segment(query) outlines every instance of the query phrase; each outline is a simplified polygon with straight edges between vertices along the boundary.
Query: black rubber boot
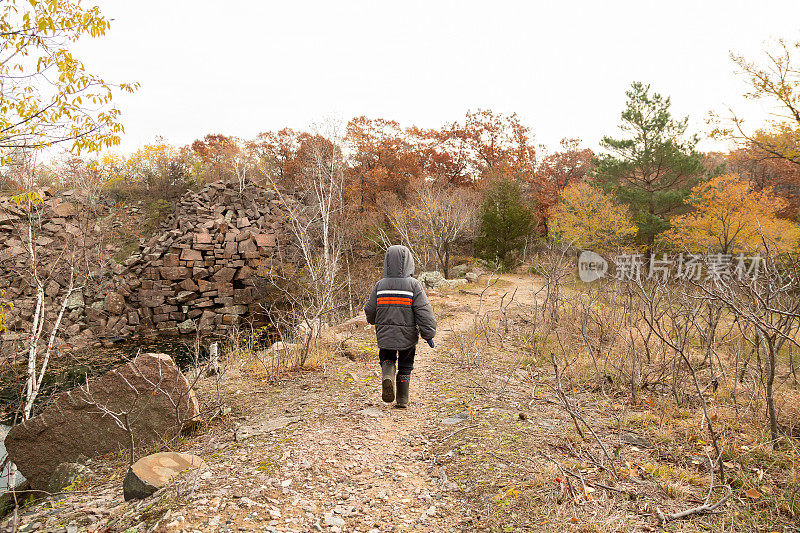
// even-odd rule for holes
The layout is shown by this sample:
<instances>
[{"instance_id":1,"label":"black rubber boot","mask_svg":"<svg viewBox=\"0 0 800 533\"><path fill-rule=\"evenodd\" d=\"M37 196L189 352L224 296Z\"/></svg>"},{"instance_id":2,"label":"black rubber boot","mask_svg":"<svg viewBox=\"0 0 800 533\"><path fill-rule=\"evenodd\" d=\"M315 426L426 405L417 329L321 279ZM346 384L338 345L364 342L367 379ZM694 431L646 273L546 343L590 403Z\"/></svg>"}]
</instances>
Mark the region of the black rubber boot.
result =
<instances>
[{"instance_id":1,"label":"black rubber boot","mask_svg":"<svg viewBox=\"0 0 800 533\"><path fill-rule=\"evenodd\" d=\"M406 408L408 404L409 394L410 374L398 374L396 378L397 391L396 408Z\"/></svg>"},{"instance_id":2,"label":"black rubber boot","mask_svg":"<svg viewBox=\"0 0 800 533\"><path fill-rule=\"evenodd\" d=\"M385 361L381 363L382 371L382 400L387 403L391 403L395 398L395 373L396 363L392 361Z\"/></svg>"}]
</instances>

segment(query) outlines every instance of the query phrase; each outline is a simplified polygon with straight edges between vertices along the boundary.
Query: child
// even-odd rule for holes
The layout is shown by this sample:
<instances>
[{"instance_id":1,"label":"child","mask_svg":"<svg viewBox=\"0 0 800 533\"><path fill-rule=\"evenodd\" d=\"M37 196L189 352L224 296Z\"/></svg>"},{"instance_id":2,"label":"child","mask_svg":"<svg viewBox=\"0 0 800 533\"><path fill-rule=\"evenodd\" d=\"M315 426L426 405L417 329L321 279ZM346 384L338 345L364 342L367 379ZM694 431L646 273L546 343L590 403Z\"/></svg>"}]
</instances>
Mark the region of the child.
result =
<instances>
[{"instance_id":1,"label":"child","mask_svg":"<svg viewBox=\"0 0 800 533\"><path fill-rule=\"evenodd\" d=\"M375 325L382 375L382 400L388 403L395 399L395 380L397 389L396 408L406 408L408 404L410 374L413 368L415 349L420 334L430 347L434 347L433 339L436 332L436 321L430 304L421 283L416 279L411 277L415 269L413 257L409 249L404 246L395 245L389 247L385 255L383 277L376 285L364 309L368 322ZM395 378L395 366L397 362L397 375Z\"/></svg>"}]
</instances>

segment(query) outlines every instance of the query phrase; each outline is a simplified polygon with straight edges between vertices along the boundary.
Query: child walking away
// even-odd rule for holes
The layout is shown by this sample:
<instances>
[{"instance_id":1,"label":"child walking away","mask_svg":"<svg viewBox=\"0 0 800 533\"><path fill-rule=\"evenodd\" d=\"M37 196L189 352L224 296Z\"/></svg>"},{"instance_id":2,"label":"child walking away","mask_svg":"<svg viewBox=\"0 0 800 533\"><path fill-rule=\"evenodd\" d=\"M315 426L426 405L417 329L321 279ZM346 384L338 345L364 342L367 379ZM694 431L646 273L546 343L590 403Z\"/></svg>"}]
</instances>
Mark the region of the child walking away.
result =
<instances>
[{"instance_id":1,"label":"child walking away","mask_svg":"<svg viewBox=\"0 0 800 533\"><path fill-rule=\"evenodd\" d=\"M420 335L433 348L433 341L436 331L436 323L432 308L420 282L411 276L414 272L414 262L410 250L404 246L396 245L389 247L385 255L383 277L376 285L364 309L368 322L375 325L382 375L382 400L388 403L395 400L395 383L396 385L396 407L406 409L408 402L410 377L413 367L416 345Z\"/></svg>"}]
</instances>

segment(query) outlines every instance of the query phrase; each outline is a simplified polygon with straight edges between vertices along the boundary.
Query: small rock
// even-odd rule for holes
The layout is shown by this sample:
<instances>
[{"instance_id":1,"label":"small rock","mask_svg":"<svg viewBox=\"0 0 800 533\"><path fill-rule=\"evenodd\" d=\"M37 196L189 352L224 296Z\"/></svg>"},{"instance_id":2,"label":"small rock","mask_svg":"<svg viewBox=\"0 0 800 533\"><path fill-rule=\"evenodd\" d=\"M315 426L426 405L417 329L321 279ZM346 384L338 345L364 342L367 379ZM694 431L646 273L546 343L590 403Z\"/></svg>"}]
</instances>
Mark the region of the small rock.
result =
<instances>
[{"instance_id":1,"label":"small rock","mask_svg":"<svg viewBox=\"0 0 800 533\"><path fill-rule=\"evenodd\" d=\"M192 319L188 319L180 323L176 326L181 334L187 334L192 333L195 329L195 324Z\"/></svg>"},{"instance_id":2,"label":"small rock","mask_svg":"<svg viewBox=\"0 0 800 533\"><path fill-rule=\"evenodd\" d=\"M125 301L123 296L116 292L109 292L106 297L104 302L106 310L110 313L114 315L119 315L123 312L125 305Z\"/></svg>"},{"instance_id":3,"label":"small rock","mask_svg":"<svg viewBox=\"0 0 800 533\"><path fill-rule=\"evenodd\" d=\"M343 528L345 525L345 521L341 517L330 514L325 516L325 524L330 527L334 527Z\"/></svg>"},{"instance_id":4,"label":"small rock","mask_svg":"<svg viewBox=\"0 0 800 533\"><path fill-rule=\"evenodd\" d=\"M467 264L461 264L451 268L449 273L451 278L457 278L464 277L468 273L469 267Z\"/></svg>"},{"instance_id":5,"label":"small rock","mask_svg":"<svg viewBox=\"0 0 800 533\"><path fill-rule=\"evenodd\" d=\"M455 425L463 422L469 419L470 415L469 411L465 411L444 419L441 422L447 425Z\"/></svg>"},{"instance_id":6,"label":"small rock","mask_svg":"<svg viewBox=\"0 0 800 533\"><path fill-rule=\"evenodd\" d=\"M69 310L77 309L81 309L85 307L84 297L82 289L79 289L72 292L66 300L64 306Z\"/></svg>"},{"instance_id":7,"label":"small rock","mask_svg":"<svg viewBox=\"0 0 800 533\"><path fill-rule=\"evenodd\" d=\"M164 486L181 473L190 469L203 469L207 467L199 456L174 452L162 452L145 456L134 463L129 469L123 481L123 489L125 501L146 498Z\"/></svg>"},{"instance_id":8,"label":"small rock","mask_svg":"<svg viewBox=\"0 0 800 533\"><path fill-rule=\"evenodd\" d=\"M385 412L379 408L369 407L359 411L359 413L369 417L381 417L385 416Z\"/></svg>"}]
</instances>

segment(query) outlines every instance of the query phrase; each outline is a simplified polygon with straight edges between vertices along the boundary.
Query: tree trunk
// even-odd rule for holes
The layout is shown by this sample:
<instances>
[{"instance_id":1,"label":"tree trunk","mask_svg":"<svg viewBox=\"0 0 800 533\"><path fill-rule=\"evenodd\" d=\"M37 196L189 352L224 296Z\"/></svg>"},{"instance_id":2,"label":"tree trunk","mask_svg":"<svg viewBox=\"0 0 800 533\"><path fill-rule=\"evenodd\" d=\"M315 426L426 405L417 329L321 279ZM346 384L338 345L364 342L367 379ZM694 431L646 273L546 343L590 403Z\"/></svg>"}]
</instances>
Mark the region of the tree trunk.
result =
<instances>
[{"instance_id":1,"label":"tree trunk","mask_svg":"<svg viewBox=\"0 0 800 533\"><path fill-rule=\"evenodd\" d=\"M767 413L769 420L771 437L773 441L773 447L777 446L778 433L777 418L775 408L773 391L775 374L776 358L775 349L775 338L766 338L768 351L767 358L766 393Z\"/></svg>"}]
</instances>

